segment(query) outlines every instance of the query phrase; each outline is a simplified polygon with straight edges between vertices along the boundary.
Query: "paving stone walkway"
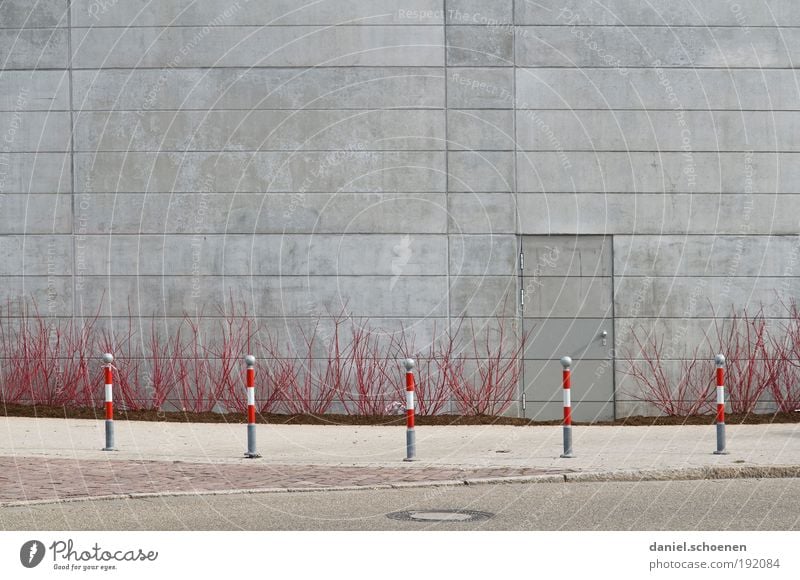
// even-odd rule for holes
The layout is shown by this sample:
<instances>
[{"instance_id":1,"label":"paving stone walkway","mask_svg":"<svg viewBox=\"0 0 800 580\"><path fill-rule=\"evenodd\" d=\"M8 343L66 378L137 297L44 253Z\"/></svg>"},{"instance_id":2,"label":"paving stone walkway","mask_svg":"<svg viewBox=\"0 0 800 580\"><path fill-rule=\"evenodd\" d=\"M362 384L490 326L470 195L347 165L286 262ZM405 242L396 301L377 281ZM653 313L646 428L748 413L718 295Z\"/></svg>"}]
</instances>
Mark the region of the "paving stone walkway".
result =
<instances>
[{"instance_id":1,"label":"paving stone walkway","mask_svg":"<svg viewBox=\"0 0 800 580\"><path fill-rule=\"evenodd\" d=\"M309 465L259 465L256 461L246 464L220 464L150 461L92 460L18 456L0 458L0 505L31 501L75 499L85 497L120 496L159 493L204 493L231 490L263 490L283 489L306 490L346 487L371 487L384 485L457 481L562 474L571 470L538 469L510 467L506 468L382 467L317 466Z\"/></svg>"}]
</instances>

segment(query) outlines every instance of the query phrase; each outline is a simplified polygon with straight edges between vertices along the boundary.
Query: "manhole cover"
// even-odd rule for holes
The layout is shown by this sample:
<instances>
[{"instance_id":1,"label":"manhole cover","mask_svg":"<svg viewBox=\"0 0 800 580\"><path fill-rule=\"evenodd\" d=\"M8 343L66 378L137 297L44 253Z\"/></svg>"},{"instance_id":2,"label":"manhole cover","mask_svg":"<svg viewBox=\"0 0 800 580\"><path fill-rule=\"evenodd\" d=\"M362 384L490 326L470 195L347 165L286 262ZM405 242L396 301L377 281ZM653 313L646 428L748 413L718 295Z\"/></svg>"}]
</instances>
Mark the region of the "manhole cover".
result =
<instances>
[{"instance_id":1,"label":"manhole cover","mask_svg":"<svg viewBox=\"0 0 800 580\"><path fill-rule=\"evenodd\" d=\"M387 518L403 521L436 522L469 522L484 521L489 519L494 515L490 513L470 510L410 510L406 511L395 512L387 514Z\"/></svg>"}]
</instances>

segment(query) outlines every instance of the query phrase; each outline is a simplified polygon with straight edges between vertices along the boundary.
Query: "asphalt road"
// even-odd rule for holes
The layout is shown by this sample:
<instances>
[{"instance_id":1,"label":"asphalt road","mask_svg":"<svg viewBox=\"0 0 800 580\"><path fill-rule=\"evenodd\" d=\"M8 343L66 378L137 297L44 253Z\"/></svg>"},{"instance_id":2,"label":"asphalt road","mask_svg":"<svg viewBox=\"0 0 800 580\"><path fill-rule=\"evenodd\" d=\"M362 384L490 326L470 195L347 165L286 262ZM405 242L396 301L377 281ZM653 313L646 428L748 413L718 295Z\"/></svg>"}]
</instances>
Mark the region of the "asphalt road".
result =
<instances>
[{"instance_id":1,"label":"asphalt road","mask_svg":"<svg viewBox=\"0 0 800 580\"><path fill-rule=\"evenodd\" d=\"M66 503L0 508L0 529L7 530L800 530L800 479L735 479L703 481L505 484L332 492L275 493L237 495L166 497ZM489 520L474 523L456 522L398 521L387 517L386 513L407 510L440 510L445 509L475 510L495 514Z\"/></svg>"}]
</instances>

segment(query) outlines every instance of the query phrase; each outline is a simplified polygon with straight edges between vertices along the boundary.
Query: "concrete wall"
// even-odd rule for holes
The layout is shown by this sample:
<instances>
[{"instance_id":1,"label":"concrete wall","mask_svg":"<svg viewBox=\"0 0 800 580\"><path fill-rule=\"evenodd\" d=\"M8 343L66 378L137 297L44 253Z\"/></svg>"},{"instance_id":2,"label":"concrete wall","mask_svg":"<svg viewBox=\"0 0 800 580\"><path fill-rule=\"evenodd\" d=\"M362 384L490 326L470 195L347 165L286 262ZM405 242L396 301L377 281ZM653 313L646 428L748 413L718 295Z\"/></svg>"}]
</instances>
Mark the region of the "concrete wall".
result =
<instances>
[{"instance_id":1,"label":"concrete wall","mask_svg":"<svg viewBox=\"0 0 800 580\"><path fill-rule=\"evenodd\" d=\"M780 317L773 291L797 295L800 91L792 68L800 53L800 6L789 0L604 2L496 0L326 0L302 7L288 0L269 1L6 0L0 8L0 298L33 297L52 317L82 316L100 309L107 318L156 317L171 325L185 313L210 312L233 293L289 344L298 340L297 328L345 309L391 331L405 326L425 345L465 316L482 334L497 326L497 315L518 335L535 328L523 388L541 393L529 401L545 405L566 332L557 320L613 320L608 348L587 358L585 382L604 386L587 394L586 419L653 411L633 401L618 359L633 347L631 328L654 329L681 345L697 343L716 315L765 302L769 317ZM557 309L523 310L519 295L531 273L519 271L519 248L540 246L551 237L595 236L608 251L608 270L600 274L570 273L582 284L573 296L558 282L547 292Z\"/></svg>"}]
</instances>

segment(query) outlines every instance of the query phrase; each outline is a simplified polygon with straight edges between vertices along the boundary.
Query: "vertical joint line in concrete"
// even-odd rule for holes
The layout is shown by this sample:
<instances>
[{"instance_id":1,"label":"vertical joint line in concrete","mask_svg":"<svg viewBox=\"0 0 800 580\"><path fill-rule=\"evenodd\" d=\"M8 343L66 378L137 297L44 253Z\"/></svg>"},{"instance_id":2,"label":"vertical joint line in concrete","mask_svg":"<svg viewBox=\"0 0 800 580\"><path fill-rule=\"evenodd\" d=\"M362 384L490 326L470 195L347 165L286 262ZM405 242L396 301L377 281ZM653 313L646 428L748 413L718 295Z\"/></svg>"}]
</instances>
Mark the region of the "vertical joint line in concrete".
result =
<instances>
[{"instance_id":1,"label":"vertical joint line in concrete","mask_svg":"<svg viewBox=\"0 0 800 580\"><path fill-rule=\"evenodd\" d=\"M444 98L443 109L445 116L445 172L446 176L445 199L445 216L446 222L445 226L446 250L446 317L448 334L452 333L451 306L451 271L450 220L449 185L450 181L449 164L449 127L448 116L449 112L448 97L448 76L447 53L448 42L447 31L447 0L442 0L443 52ZM452 399L448 403L452 412Z\"/></svg>"},{"instance_id":2,"label":"vertical joint line in concrete","mask_svg":"<svg viewBox=\"0 0 800 580\"><path fill-rule=\"evenodd\" d=\"M519 285L518 293L519 297L518 315L520 320L519 327L524 338L526 332L524 314L524 287L523 250L518 200L518 181L517 144L518 140L517 129L517 108L516 83L517 65L516 52L517 48L516 37L516 0L512 4L511 30L512 34L512 125L513 140L512 163L512 194L514 205L515 228L519 243L518 249L519 255L518 281ZM519 388L521 405L518 416L524 417L526 409L525 394L525 350L521 353L522 361L522 369L520 375L520 384Z\"/></svg>"},{"instance_id":3,"label":"vertical joint line in concrete","mask_svg":"<svg viewBox=\"0 0 800 580\"><path fill-rule=\"evenodd\" d=\"M615 308L615 291L616 287L615 282L614 255L614 235L608 235L610 248L609 251L609 257L611 264L611 322L612 330L611 351L610 355L611 359L611 363L612 399L613 403L612 414L613 420L617 420L617 396L616 373L616 342L617 334Z\"/></svg>"},{"instance_id":4,"label":"vertical joint line in concrete","mask_svg":"<svg viewBox=\"0 0 800 580\"><path fill-rule=\"evenodd\" d=\"M73 266L72 271L72 306L71 319L75 320L77 309L77 285L76 281L77 269L77 261L76 240L75 221L76 217L75 204L76 181L74 156L75 148L74 96L73 71L72 28L71 24L72 0L67 0L68 64L69 115L70 121L70 156L71 188L70 195L71 221L70 225Z\"/></svg>"}]
</instances>

